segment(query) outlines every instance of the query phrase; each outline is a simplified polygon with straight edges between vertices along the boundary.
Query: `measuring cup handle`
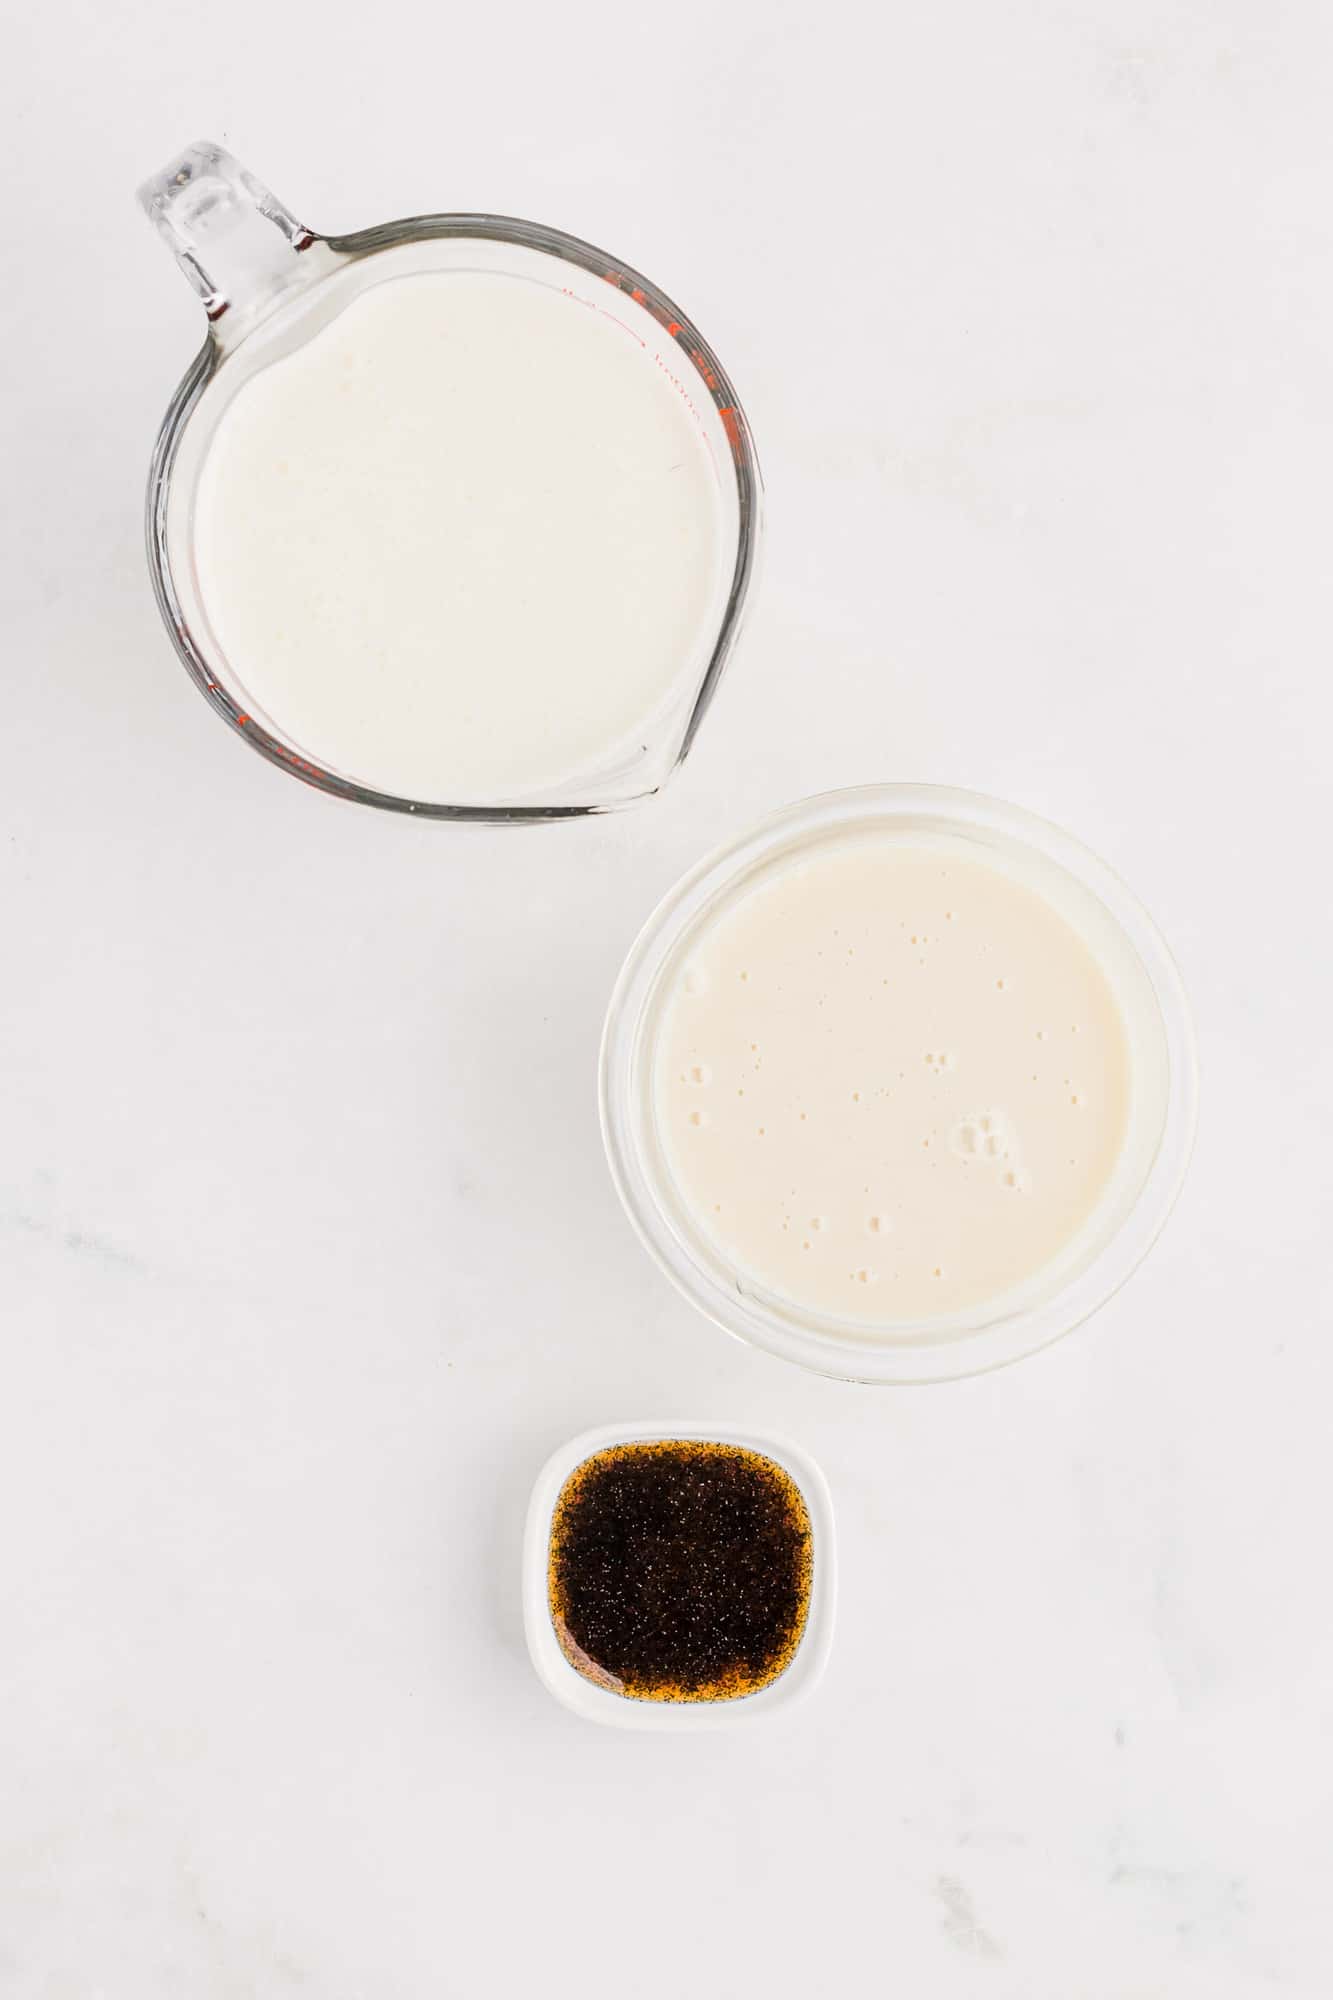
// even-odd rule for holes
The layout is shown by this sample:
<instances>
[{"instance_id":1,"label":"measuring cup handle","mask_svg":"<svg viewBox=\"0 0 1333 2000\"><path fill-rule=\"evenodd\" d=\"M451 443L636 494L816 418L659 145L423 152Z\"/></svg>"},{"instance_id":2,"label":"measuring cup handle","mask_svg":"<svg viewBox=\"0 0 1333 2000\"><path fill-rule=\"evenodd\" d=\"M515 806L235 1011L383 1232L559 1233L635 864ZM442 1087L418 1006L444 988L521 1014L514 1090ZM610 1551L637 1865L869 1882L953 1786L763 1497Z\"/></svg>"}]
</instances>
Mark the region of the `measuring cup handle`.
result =
<instances>
[{"instance_id":1,"label":"measuring cup handle","mask_svg":"<svg viewBox=\"0 0 1333 2000\"><path fill-rule=\"evenodd\" d=\"M205 141L191 145L139 189L137 198L202 302L219 339L245 331L288 291L321 273L331 255L322 239L300 223L250 171L218 144Z\"/></svg>"}]
</instances>

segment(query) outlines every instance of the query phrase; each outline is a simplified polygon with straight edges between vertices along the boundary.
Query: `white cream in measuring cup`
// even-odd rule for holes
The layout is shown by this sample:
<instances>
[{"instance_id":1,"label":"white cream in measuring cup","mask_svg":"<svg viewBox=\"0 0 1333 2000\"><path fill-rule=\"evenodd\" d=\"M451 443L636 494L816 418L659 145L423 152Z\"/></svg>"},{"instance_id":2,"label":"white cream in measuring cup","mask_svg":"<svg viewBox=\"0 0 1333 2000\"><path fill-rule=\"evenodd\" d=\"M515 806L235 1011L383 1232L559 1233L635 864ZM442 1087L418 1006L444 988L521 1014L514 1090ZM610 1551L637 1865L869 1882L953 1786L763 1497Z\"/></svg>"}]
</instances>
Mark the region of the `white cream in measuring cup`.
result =
<instances>
[{"instance_id":1,"label":"white cream in measuring cup","mask_svg":"<svg viewBox=\"0 0 1333 2000\"><path fill-rule=\"evenodd\" d=\"M214 332L166 425L154 472L150 534L167 621L198 680L260 748L327 788L415 810L539 814L617 804L655 789L687 748L732 638L752 563L759 485L744 420L717 363L669 301L588 246L531 225L484 217L431 217L342 240L312 237L216 148L197 148L144 193L146 202L198 283L212 246L223 261L247 244L238 283L203 281Z\"/></svg>"}]
</instances>

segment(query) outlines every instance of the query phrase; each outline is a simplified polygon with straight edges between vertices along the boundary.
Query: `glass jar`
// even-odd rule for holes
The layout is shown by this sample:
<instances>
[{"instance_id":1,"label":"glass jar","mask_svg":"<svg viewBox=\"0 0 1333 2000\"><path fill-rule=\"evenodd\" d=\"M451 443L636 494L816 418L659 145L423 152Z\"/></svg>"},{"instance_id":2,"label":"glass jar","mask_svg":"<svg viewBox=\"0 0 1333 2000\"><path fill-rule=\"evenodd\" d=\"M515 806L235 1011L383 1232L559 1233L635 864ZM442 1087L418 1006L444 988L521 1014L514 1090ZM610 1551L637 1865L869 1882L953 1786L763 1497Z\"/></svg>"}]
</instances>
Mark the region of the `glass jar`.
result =
<instances>
[{"instance_id":1,"label":"glass jar","mask_svg":"<svg viewBox=\"0 0 1333 2000\"><path fill-rule=\"evenodd\" d=\"M647 1249L681 1293L725 1331L822 1374L863 1383L920 1383L977 1374L1034 1352L1069 1331L1101 1306L1132 1273L1164 1225L1182 1183L1192 1147L1197 1107L1197 1069L1191 1016L1175 963L1153 920L1109 867L1061 829L1004 802L935 785L890 784L829 793L786 807L702 861L660 903L629 952L610 1001L601 1051L600 1091L603 1134L612 1175L626 1211ZM1131 1082L1127 1133L1109 1187L1068 1249L1018 1288L968 1310L877 1324L823 1317L780 1296L727 1258L702 1228L675 1182L658 1117L654 1079L657 1036L675 975L714 915L752 886L825 843L869 832L959 844L1041 895L1082 936L1111 984L1125 1023Z\"/></svg>"}]
</instances>

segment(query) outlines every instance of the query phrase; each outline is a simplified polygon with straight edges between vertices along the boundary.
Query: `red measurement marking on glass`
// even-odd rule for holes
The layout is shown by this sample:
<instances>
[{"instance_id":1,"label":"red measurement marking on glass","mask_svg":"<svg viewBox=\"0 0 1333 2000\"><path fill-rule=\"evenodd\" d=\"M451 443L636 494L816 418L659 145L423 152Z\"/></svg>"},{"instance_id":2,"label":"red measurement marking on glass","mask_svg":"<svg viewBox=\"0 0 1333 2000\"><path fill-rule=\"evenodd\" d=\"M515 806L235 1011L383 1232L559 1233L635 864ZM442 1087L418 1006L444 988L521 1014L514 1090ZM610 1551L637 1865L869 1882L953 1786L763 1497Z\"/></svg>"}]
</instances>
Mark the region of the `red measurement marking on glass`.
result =
<instances>
[{"instance_id":1,"label":"red measurement marking on glass","mask_svg":"<svg viewBox=\"0 0 1333 2000\"><path fill-rule=\"evenodd\" d=\"M717 377L710 367L708 358L704 352L697 348L686 348L709 390L714 390L717 386Z\"/></svg>"}]
</instances>

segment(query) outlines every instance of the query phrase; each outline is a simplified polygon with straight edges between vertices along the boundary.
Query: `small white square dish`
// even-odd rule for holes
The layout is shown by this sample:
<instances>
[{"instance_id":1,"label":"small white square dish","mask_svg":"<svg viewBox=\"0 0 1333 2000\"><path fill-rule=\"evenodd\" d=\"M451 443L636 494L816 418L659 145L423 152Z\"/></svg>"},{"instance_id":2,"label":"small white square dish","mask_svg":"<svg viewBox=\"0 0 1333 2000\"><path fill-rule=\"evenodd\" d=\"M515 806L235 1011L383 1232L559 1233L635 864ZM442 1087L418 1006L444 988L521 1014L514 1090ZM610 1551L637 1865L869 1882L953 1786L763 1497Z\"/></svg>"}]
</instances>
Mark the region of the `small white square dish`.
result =
<instances>
[{"instance_id":1,"label":"small white square dish","mask_svg":"<svg viewBox=\"0 0 1333 2000\"><path fill-rule=\"evenodd\" d=\"M833 1512L827 1483L817 1465L803 1450L783 1440L727 1424L688 1422L641 1422L601 1427L576 1436L551 1455L536 1480L526 1520L522 1580L525 1633L536 1674L560 1703L586 1719L611 1727L654 1730L696 1730L738 1726L786 1708L809 1693L822 1675L830 1651L836 1600L836 1564ZM751 1691L711 1698L667 1698L626 1694L574 1666L558 1633L551 1602L552 1535L563 1495L576 1473L599 1455L616 1453L621 1446L691 1445L727 1447L769 1461L797 1490L809 1521L809 1568L804 1620L782 1670Z\"/></svg>"}]
</instances>

